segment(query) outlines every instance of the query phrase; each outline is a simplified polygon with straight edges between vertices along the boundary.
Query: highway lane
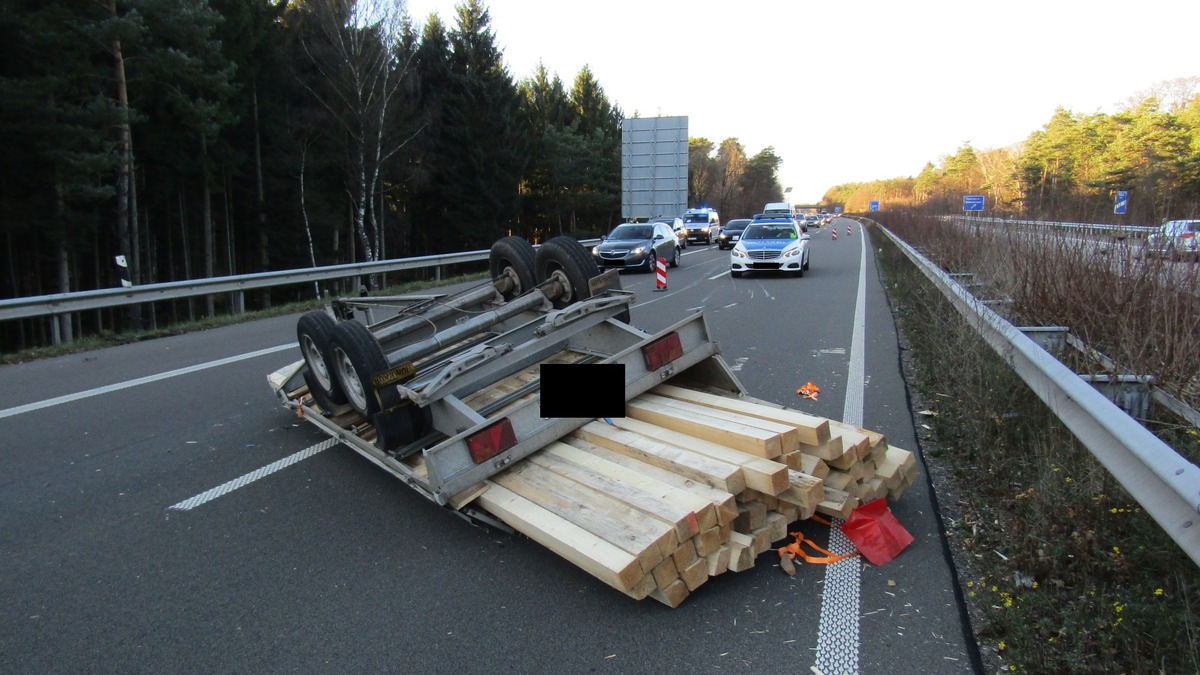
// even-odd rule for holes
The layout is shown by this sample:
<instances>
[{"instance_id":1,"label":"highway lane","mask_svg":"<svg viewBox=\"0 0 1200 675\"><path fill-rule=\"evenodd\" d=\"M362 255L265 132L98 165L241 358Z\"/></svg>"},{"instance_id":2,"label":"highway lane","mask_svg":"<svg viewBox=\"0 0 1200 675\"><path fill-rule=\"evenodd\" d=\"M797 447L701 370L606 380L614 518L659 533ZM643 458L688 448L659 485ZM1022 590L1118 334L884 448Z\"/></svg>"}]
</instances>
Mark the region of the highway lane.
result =
<instances>
[{"instance_id":1,"label":"highway lane","mask_svg":"<svg viewBox=\"0 0 1200 675\"><path fill-rule=\"evenodd\" d=\"M357 668L429 672L546 671L808 670L817 648L825 569L806 565L791 579L765 554L753 570L712 579L677 610L627 599L523 537L472 526L423 499L343 446L324 450L183 513L169 507L312 447L326 439L272 400L264 375L299 357L292 348L190 372L185 369L292 343L296 317L285 317L0 369L0 542L6 570L0 581L0 669L8 672L325 671ZM752 276L735 280L726 273L728 252L691 246L663 292L653 291L653 275L622 274L624 285L639 294L632 322L652 331L703 307L714 334L750 395L840 419L846 395L861 234L854 237L830 241L828 228L814 231L812 270L803 278ZM862 565L857 663L861 672L971 672L971 662L923 476L892 508L918 540L901 557L881 569ZM893 323L873 265L868 265L863 423L905 449L917 449L899 369ZM173 377L7 416L4 410L172 370ZM801 400L794 390L810 379L823 390L818 401Z\"/></svg>"}]
</instances>

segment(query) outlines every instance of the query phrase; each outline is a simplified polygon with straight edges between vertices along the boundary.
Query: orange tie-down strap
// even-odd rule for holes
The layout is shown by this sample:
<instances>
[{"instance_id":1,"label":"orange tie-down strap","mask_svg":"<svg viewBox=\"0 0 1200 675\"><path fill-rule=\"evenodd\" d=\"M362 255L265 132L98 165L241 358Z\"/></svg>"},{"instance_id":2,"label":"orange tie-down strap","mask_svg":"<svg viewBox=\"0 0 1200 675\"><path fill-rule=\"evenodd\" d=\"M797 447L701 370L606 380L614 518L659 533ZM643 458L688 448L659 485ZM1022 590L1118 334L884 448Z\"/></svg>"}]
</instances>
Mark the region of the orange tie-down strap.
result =
<instances>
[{"instance_id":1,"label":"orange tie-down strap","mask_svg":"<svg viewBox=\"0 0 1200 675\"><path fill-rule=\"evenodd\" d=\"M820 546L811 539L807 538L801 532L789 532L790 536L794 537L796 541L778 549L778 553L780 557L780 566L790 577L796 574L793 559L797 557L811 564L832 564L855 556L859 554L857 550L847 554L835 554ZM804 544L825 555L811 555L802 548ZM819 522L830 523L814 515Z\"/></svg>"}]
</instances>

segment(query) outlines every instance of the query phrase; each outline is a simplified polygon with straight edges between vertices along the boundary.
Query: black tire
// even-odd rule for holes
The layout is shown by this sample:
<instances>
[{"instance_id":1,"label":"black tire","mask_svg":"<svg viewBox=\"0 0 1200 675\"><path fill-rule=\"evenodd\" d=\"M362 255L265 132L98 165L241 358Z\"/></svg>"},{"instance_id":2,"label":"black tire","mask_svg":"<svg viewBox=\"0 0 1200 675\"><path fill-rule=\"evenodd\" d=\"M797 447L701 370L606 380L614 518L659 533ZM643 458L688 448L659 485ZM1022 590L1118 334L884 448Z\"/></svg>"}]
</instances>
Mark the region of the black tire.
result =
<instances>
[{"instance_id":1,"label":"black tire","mask_svg":"<svg viewBox=\"0 0 1200 675\"><path fill-rule=\"evenodd\" d=\"M678 268L680 261L680 252L678 247L674 247L672 258L669 263L669 267L674 268Z\"/></svg>"},{"instance_id":2,"label":"black tire","mask_svg":"<svg viewBox=\"0 0 1200 675\"><path fill-rule=\"evenodd\" d=\"M308 388L314 402L324 411L328 414L334 414L340 409L346 409L345 403L337 404L330 400L321 387L317 385L316 378L312 370L305 368L303 371L303 379Z\"/></svg>"},{"instance_id":3,"label":"black tire","mask_svg":"<svg viewBox=\"0 0 1200 675\"><path fill-rule=\"evenodd\" d=\"M567 284L563 293L552 301L554 308L561 308L577 301L590 298L589 280L601 273L592 255L575 239L564 234L550 239L542 244L535 254L535 278L539 284L556 277Z\"/></svg>"},{"instance_id":4,"label":"black tire","mask_svg":"<svg viewBox=\"0 0 1200 675\"><path fill-rule=\"evenodd\" d=\"M518 287L502 294L507 301L528 291L536 285L534 269L535 265L535 250L527 240L518 236L507 236L496 241L491 248L489 262L489 270L493 280L505 274L506 270L511 269L518 279Z\"/></svg>"},{"instance_id":5,"label":"black tire","mask_svg":"<svg viewBox=\"0 0 1200 675\"><path fill-rule=\"evenodd\" d=\"M731 271L731 276L734 278L741 278L743 274L741 271Z\"/></svg>"},{"instance_id":6,"label":"black tire","mask_svg":"<svg viewBox=\"0 0 1200 675\"><path fill-rule=\"evenodd\" d=\"M317 403L328 410L333 406L345 404L347 399L330 367L330 339L338 324L337 320L324 311L312 311L301 316L297 324L297 339L311 378L306 375L306 381Z\"/></svg>"},{"instance_id":7,"label":"black tire","mask_svg":"<svg viewBox=\"0 0 1200 675\"><path fill-rule=\"evenodd\" d=\"M339 323L331 336L331 368L346 395L347 403L365 419L370 419L382 410L390 408L400 403L399 392L393 387L385 387L377 393L369 380L372 376L388 369L390 365L379 343L366 327L357 321L352 320Z\"/></svg>"},{"instance_id":8,"label":"black tire","mask_svg":"<svg viewBox=\"0 0 1200 675\"><path fill-rule=\"evenodd\" d=\"M802 269L806 271L810 268L809 261L806 257L802 265Z\"/></svg>"}]
</instances>

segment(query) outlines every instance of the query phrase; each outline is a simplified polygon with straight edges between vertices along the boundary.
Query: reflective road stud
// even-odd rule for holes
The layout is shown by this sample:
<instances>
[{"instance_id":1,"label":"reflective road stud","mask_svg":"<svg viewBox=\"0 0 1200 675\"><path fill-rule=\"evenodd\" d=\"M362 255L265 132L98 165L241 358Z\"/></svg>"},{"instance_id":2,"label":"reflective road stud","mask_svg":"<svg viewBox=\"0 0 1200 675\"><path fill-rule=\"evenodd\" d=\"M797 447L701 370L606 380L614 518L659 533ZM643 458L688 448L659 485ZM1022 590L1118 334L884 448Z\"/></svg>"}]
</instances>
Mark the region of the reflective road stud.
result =
<instances>
[{"instance_id":1,"label":"reflective road stud","mask_svg":"<svg viewBox=\"0 0 1200 675\"><path fill-rule=\"evenodd\" d=\"M663 291L667 289L667 263L666 259L661 257L657 259L656 269L656 286L655 291Z\"/></svg>"}]
</instances>

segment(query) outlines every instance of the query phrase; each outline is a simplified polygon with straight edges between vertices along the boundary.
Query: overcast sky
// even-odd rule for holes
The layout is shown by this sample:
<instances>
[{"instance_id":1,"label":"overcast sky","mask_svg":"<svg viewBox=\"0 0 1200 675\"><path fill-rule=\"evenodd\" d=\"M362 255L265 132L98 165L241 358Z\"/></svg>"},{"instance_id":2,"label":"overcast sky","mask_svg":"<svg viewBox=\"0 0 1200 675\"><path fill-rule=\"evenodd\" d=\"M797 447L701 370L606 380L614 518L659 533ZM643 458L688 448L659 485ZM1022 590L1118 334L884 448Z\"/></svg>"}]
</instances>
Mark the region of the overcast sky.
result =
<instances>
[{"instance_id":1,"label":"overcast sky","mask_svg":"<svg viewBox=\"0 0 1200 675\"><path fill-rule=\"evenodd\" d=\"M1141 0L1134 2L1055 0L954 1L806 0L607 0L600 2L525 0L484 0L511 75L518 81L531 76L539 61L569 87L582 66L589 66L611 102L629 116L688 116L690 137L704 137L718 144L729 136L739 140L750 156L770 145L781 158L780 180L798 203L816 203L832 185L917 175L927 162L937 163L967 142L979 150L1013 145L1044 126L1059 106L1076 113L1114 112L1132 95L1165 80L1200 75L1200 3L1195 0ZM409 12L419 24L433 11L451 28L456 25L455 0L408 0Z\"/></svg>"}]
</instances>

